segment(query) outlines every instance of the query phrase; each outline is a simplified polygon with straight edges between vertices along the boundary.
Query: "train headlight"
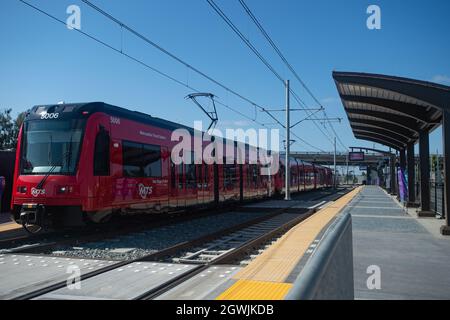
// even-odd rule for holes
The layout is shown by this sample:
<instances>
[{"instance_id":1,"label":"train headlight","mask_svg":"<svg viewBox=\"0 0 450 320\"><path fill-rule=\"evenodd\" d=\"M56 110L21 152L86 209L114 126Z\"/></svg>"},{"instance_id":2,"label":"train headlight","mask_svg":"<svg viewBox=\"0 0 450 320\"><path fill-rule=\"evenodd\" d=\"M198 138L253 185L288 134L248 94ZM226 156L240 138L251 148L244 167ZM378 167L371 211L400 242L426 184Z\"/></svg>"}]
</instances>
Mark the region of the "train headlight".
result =
<instances>
[{"instance_id":1,"label":"train headlight","mask_svg":"<svg viewBox=\"0 0 450 320\"><path fill-rule=\"evenodd\" d=\"M69 190L70 189L66 186L58 186L56 190L57 194L64 194L68 192Z\"/></svg>"},{"instance_id":2,"label":"train headlight","mask_svg":"<svg viewBox=\"0 0 450 320\"><path fill-rule=\"evenodd\" d=\"M21 193L25 194L27 191L27 187L25 186L18 186L17 188L17 192L20 193Z\"/></svg>"}]
</instances>

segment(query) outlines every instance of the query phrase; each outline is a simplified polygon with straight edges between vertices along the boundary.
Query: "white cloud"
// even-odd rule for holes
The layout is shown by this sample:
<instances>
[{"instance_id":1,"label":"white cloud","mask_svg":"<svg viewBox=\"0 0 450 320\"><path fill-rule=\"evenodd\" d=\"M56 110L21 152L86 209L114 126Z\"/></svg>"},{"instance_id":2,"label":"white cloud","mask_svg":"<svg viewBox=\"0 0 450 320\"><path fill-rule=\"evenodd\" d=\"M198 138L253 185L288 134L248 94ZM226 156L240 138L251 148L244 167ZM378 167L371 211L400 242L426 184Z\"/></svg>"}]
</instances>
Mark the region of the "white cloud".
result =
<instances>
[{"instance_id":1,"label":"white cloud","mask_svg":"<svg viewBox=\"0 0 450 320\"><path fill-rule=\"evenodd\" d=\"M445 75L436 75L430 80L433 82L443 84L450 84L450 77Z\"/></svg>"}]
</instances>

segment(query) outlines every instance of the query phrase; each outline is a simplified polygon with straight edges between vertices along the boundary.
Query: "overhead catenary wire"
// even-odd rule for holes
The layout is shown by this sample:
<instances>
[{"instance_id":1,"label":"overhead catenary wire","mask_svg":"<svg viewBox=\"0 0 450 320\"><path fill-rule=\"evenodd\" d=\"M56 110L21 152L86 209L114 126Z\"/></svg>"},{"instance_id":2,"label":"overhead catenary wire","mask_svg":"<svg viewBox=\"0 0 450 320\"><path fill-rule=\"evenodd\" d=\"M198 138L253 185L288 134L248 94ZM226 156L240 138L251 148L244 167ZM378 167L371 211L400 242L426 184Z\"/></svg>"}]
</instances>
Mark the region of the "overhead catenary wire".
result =
<instances>
[{"instance_id":1,"label":"overhead catenary wire","mask_svg":"<svg viewBox=\"0 0 450 320\"><path fill-rule=\"evenodd\" d=\"M166 73L161 71L156 68L151 66L145 62L133 56L126 53L122 48L118 49L102 40L80 29L74 28L73 30L86 37L117 53L122 55L127 58L156 73L163 77L176 83L179 85L189 89L196 92L200 92L199 90L186 83L183 82L173 77ZM28 2L24 0L17 0L38 12L59 23L66 26L66 22L47 12ZM268 127L263 123L258 121L246 115L227 104L221 102L216 100L216 104L217 103L222 106L263 127ZM298 139L306 145L312 148L317 150L322 151L322 150L310 144L302 139ZM257 104L253 104L254 108L259 106Z\"/></svg>"},{"instance_id":2,"label":"overhead catenary wire","mask_svg":"<svg viewBox=\"0 0 450 320\"><path fill-rule=\"evenodd\" d=\"M305 90L320 107L323 107L321 102L318 99L312 92L306 84L301 78L296 71L288 61L284 55L269 35L256 17L251 10L247 5L244 0L239 0L240 4L244 9L247 14L251 19L275 51L287 67L289 69ZM330 121L328 121L331 129L341 145L344 149L348 149L342 142L340 138L336 133L334 127ZM322 110L326 119L328 117L325 110ZM292 92L294 99L296 95ZM325 130L327 128L324 126ZM211 0L207 0L208 2Z\"/></svg>"},{"instance_id":3,"label":"overhead catenary wire","mask_svg":"<svg viewBox=\"0 0 450 320\"><path fill-rule=\"evenodd\" d=\"M242 33L239 29L231 20L220 8L213 0L207 0L208 3L213 9L225 22L251 50L266 66L275 76L279 80L284 84L284 81L280 74L275 70L273 66L268 63L267 61L262 55L252 44ZM291 87L290 92L294 98L299 104L301 107L302 105L306 108L305 112L310 116L312 115L307 111L307 107L305 103L299 97ZM323 131L314 120L314 123L316 126L329 141L333 144L332 139L325 133ZM320 105L321 109L323 107ZM297 134L297 138L299 138Z\"/></svg>"},{"instance_id":4,"label":"overhead catenary wire","mask_svg":"<svg viewBox=\"0 0 450 320\"><path fill-rule=\"evenodd\" d=\"M209 76L204 73L162 47L141 34L137 31L111 15L91 2L87 0L80 0L98 12L117 24L122 28L129 31L136 36L185 66L229 92L245 101L264 112L275 121L283 128L286 126L282 123L268 111L263 107L259 105L247 98L238 93ZM257 51L249 42L250 46L255 52L259 57L276 76L278 79L284 83L283 79L275 70ZM305 144L317 150L322 150L314 146L303 139L297 136L297 138ZM242 35L236 27L236 32L238 32L242 37ZM246 117L246 118L255 122L252 118ZM244 36L243 40L246 38ZM263 126L265 124L260 124Z\"/></svg>"},{"instance_id":5,"label":"overhead catenary wire","mask_svg":"<svg viewBox=\"0 0 450 320\"><path fill-rule=\"evenodd\" d=\"M191 90L196 92L200 92L199 90L186 83L183 82L151 66L143 61L136 58L128 54L122 50L120 50L105 42L79 29L73 29L81 34L114 51L141 65L166 78L174 82ZM66 22L31 4L24 0L17 0L19 1L52 19L66 26ZM215 101L219 104L240 115L248 119L248 120L255 121L250 117L226 104L219 101ZM265 125L256 121L255 122L263 126Z\"/></svg>"},{"instance_id":6,"label":"overhead catenary wire","mask_svg":"<svg viewBox=\"0 0 450 320\"><path fill-rule=\"evenodd\" d=\"M181 64L190 69L201 76L212 82L232 94L265 112L274 120L283 127L285 126L269 112L266 112L264 107L263 107L220 82L197 68L193 66L174 54L170 52L136 30L132 28L123 22L119 20L104 10L87 0L80 0L98 12L118 25L129 32L160 51Z\"/></svg>"}]
</instances>

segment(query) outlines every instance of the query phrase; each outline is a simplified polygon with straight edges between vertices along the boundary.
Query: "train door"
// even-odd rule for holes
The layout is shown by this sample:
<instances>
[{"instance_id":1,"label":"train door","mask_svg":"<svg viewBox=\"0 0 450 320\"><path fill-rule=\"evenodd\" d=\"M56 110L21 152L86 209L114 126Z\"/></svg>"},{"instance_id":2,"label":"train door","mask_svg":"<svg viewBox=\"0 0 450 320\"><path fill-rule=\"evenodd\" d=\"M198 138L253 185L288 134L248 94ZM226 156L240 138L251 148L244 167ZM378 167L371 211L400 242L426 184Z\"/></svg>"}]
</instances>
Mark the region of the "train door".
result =
<instances>
[{"instance_id":1,"label":"train door","mask_svg":"<svg viewBox=\"0 0 450 320\"><path fill-rule=\"evenodd\" d=\"M113 185L114 187L113 178L111 175L111 137L110 126L108 122L104 121L98 125L95 135L94 153L93 162L93 174L95 182L94 186L95 186L94 194L95 194L96 207L101 208L111 208L113 199Z\"/></svg>"},{"instance_id":2,"label":"train door","mask_svg":"<svg viewBox=\"0 0 450 320\"><path fill-rule=\"evenodd\" d=\"M213 202L214 202L214 193L213 166L205 164L204 163L202 167L203 169L203 199L205 204L209 204Z\"/></svg>"},{"instance_id":3,"label":"train door","mask_svg":"<svg viewBox=\"0 0 450 320\"><path fill-rule=\"evenodd\" d=\"M197 164L196 166L196 170L197 184L196 182L197 188L197 203L199 204L203 204L205 201L204 197L205 195L205 191L206 187L204 183L203 174L204 174L203 165L201 164Z\"/></svg>"},{"instance_id":4,"label":"train door","mask_svg":"<svg viewBox=\"0 0 450 320\"><path fill-rule=\"evenodd\" d=\"M178 180L177 167L171 160L170 163L170 169L169 194L169 207L172 209L178 207Z\"/></svg>"},{"instance_id":5,"label":"train door","mask_svg":"<svg viewBox=\"0 0 450 320\"><path fill-rule=\"evenodd\" d=\"M186 187L185 192L186 206L193 206L198 204L197 185L197 166L195 163L194 158L195 160L193 153L192 154L192 163L188 164L185 164L185 181Z\"/></svg>"},{"instance_id":6,"label":"train door","mask_svg":"<svg viewBox=\"0 0 450 320\"><path fill-rule=\"evenodd\" d=\"M318 172L317 168L313 165L314 181L314 189L317 189Z\"/></svg>"},{"instance_id":7,"label":"train door","mask_svg":"<svg viewBox=\"0 0 450 320\"><path fill-rule=\"evenodd\" d=\"M239 198L241 202L244 200L244 191L243 193L244 185L243 187L244 182L243 169L243 165L241 164L239 164Z\"/></svg>"},{"instance_id":8,"label":"train door","mask_svg":"<svg viewBox=\"0 0 450 320\"><path fill-rule=\"evenodd\" d=\"M178 208L185 208L186 206L186 200L185 196L186 192L185 183L185 165L182 163L176 166L177 176L177 189L176 193L177 205Z\"/></svg>"},{"instance_id":9,"label":"train door","mask_svg":"<svg viewBox=\"0 0 450 320\"><path fill-rule=\"evenodd\" d=\"M219 202L219 169L218 164L214 163L213 166L213 179L214 197L214 203L217 205Z\"/></svg>"}]
</instances>

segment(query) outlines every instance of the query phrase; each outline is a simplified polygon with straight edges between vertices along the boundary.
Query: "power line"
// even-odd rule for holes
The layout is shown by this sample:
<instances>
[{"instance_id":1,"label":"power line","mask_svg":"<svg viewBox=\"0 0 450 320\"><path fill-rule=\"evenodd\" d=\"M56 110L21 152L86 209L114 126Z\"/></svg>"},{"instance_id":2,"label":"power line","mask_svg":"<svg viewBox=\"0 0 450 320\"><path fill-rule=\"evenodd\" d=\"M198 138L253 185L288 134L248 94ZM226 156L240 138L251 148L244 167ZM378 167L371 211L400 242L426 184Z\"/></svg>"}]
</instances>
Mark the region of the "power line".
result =
<instances>
[{"instance_id":1,"label":"power line","mask_svg":"<svg viewBox=\"0 0 450 320\"><path fill-rule=\"evenodd\" d=\"M147 68L156 73L174 82L191 90L196 92L200 92L199 90L159 70L149 65L143 61L136 58L128 54L97 38L79 29L73 29L81 34L110 49ZM52 19L66 26L66 22L31 4L23 0L17 0L28 6ZM228 105L219 101L216 101L217 103L230 110L262 126L266 126L264 124L257 121Z\"/></svg>"},{"instance_id":2,"label":"power line","mask_svg":"<svg viewBox=\"0 0 450 320\"><path fill-rule=\"evenodd\" d=\"M213 9L225 22L239 37L254 53L267 67L284 85L284 80L281 76L270 64L259 52L251 43L233 23L227 16L213 0L207 0L208 3Z\"/></svg>"},{"instance_id":3,"label":"power line","mask_svg":"<svg viewBox=\"0 0 450 320\"><path fill-rule=\"evenodd\" d=\"M300 83L306 91L321 108L322 106L321 101L319 101L308 87L285 57L281 51L266 31L247 5L244 0L239 0L241 5L249 16L272 47L285 64L295 77ZM333 126L329 120L328 122L331 128L338 140L341 145L346 149L348 148L342 143L341 139L337 135ZM324 109L323 111L325 118L328 118ZM295 98L297 96L292 92ZM322 132L324 132L316 125ZM327 128L324 126L325 130Z\"/></svg>"},{"instance_id":4,"label":"power line","mask_svg":"<svg viewBox=\"0 0 450 320\"><path fill-rule=\"evenodd\" d=\"M122 28L127 30L141 39L187 67L226 90L251 104L267 114L283 128L286 126L283 124L268 111L263 107L246 98L227 87L217 81L181 59L160 46L127 25L92 3L87 0L81 0L95 10L114 22ZM267 61L247 39L243 35L239 30L226 16L214 2L210 3L211 5L216 11L250 48L261 60L274 74L280 81L284 83L283 79ZM323 151L297 136L295 137L312 148ZM235 112L257 123L259 123L236 110L232 109ZM230 109L230 107L218 102L220 104ZM265 126L264 124L260 123L260 125Z\"/></svg>"},{"instance_id":5,"label":"power line","mask_svg":"<svg viewBox=\"0 0 450 320\"><path fill-rule=\"evenodd\" d=\"M268 34L248 7L243 0L239 0L240 3L261 32L286 65L291 71L304 88L316 102L320 107L322 105L321 104L317 98L316 98L303 81L298 75L279 49Z\"/></svg>"},{"instance_id":6,"label":"power line","mask_svg":"<svg viewBox=\"0 0 450 320\"><path fill-rule=\"evenodd\" d=\"M129 32L157 49L191 70L205 78L241 99L256 107L265 112L274 120L280 125L284 128L284 125L270 113L264 110L266 109L253 101L247 98L208 75L198 69L180 58L162 47L151 40L134 29L130 27L124 23L102 9L87 0L81 0L86 4L121 27Z\"/></svg>"},{"instance_id":7,"label":"power line","mask_svg":"<svg viewBox=\"0 0 450 320\"><path fill-rule=\"evenodd\" d=\"M166 73L159 70L149 65L143 61L136 58L128 54L122 50L120 50L92 35L79 29L73 29L82 35L125 57L162 76L192 91L199 92L199 90L171 76ZM31 4L24 0L17 0L24 4L42 14L55 21L60 23L65 26L66 22L39 8ZM267 127L268 126L246 115L227 104L221 102L216 100L216 104L217 103L222 106L263 127ZM317 150L322 151L322 150L312 145L300 138L298 139L308 146Z\"/></svg>"},{"instance_id":8,"label":"power line","mask_svg":"<svg viewBox=\"0 0 450 320\"><path fill-rule=\"evenodd\" d=\"M227 16L213 0L207 0L208 3L213 9L225 22L251 50L267 67L284 85L284 80L267 61L262 55L251 43L242 33L239 29ZM295 100L299 103L300 107L302 105L307 109L306 105L290 87L290 92L293 96ZM317 127L331 143L333 143L326 133L325 134L315 121L314 123ZM312 115L305 111L309 116ZM272 43L274 42L268 37Z\"/></svg>"}]
</instances>

